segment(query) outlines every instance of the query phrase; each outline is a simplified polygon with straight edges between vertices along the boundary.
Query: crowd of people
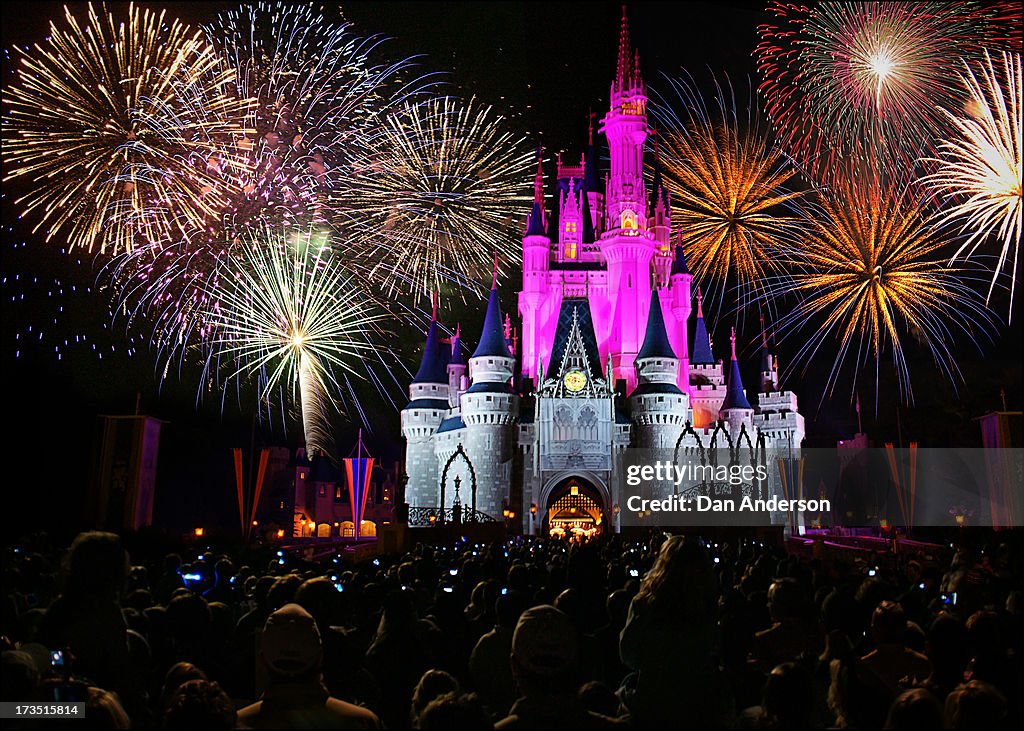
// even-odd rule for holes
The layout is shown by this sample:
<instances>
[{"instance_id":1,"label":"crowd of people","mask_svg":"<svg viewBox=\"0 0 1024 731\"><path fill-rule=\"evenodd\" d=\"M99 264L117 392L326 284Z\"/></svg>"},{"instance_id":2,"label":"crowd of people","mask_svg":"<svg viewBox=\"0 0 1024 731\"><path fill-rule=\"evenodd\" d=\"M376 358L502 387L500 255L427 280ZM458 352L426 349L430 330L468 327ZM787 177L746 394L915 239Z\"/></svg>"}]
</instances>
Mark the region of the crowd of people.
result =
<instances>
[{"instance_id":1,"label":"crowd of people","mask_svg":"<svg viewBox=\"0 0 1024 731\"><path fill-rule=\"evenodd\" d=\"M4 552L3 701L77 701L86 703L85 720L68 721L76 728L418 728L422 729L611 728L1019 728L1022 718L1020 553L1016 534L991 533L991 544L906 555L836 554L826 560L797 555L748 537L718 543L693 536L649 535L639 541L608 535L581 543L517 537L493 544L418 545L408 553L350 562L339 555L313 560L271 546L232 554L199 547L159 556L128 555L119 535L89 531L60 551L40 535Z\"/></svg>"}]
</instances>

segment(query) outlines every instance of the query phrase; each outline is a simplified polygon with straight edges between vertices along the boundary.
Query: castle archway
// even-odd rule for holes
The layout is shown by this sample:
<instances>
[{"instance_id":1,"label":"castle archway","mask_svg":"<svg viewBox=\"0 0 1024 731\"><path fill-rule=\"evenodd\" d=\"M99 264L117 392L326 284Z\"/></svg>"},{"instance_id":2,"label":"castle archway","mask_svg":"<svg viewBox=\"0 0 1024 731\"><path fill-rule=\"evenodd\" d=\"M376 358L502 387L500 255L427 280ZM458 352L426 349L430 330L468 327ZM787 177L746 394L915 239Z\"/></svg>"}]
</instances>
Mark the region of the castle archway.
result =
<instances>
[{"instance_id":1,"label":"castle archway","mask_svg":"<svg viewBox=\"0 0 1024 731\"><path fill-rule=\"evenodd\" d=\"M606 502L599 487L590 481L578 475L573 475L560 480L548 490L540 525L540 534L579 540L583 540L596 536L608 529L608 522L606 518Z\"/></svg>"}]
</instances>

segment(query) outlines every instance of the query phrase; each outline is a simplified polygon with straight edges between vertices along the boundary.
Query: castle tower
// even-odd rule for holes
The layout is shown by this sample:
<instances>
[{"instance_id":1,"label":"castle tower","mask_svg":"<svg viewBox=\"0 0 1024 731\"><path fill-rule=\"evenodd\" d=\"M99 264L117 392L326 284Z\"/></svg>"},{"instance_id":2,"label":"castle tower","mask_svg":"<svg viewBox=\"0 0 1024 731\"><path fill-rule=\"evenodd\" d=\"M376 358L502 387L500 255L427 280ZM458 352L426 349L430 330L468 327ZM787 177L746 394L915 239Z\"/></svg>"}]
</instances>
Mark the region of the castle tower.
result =
<instances>
[{"instance_id":1,"label":"castle tower","mask_svg":"<svg viewBox=\"0 0 1024 731\"><path fill-rule=\"evenodd\" d=\"M651 296L648 320L643 343L635 361L635 367L639 384L630 397L632 417L636 427L634 445L643 448L673 448L690 418L688 397L677 385L678 371L680 363L670 344L665 325L661 300L658 291L653 290Z\"/></svg>"},{"instance_id":2,"label":"castle tower","mask_svg":"<svg viewBox=\"0 0 1024 731\"><path fill-rule=\"evenodd\" d=\"M720 417L728 426L728 430L735 444L742 427L746 425L746 430L749 437L754 440L756 435L753 430L753 409L746 396L741 377L736 352L736 342L735 327L731 331L730 341L731 345L731 357L727 382L726 397L721 408Z\"/></svg>"},{"instance_id":3,"label":"castle tower","mask_svg":"<svg viewBox=\"0 0 1024 731\"><path fill-rule=\"evenodd\" d=\"M437 502L439 476L432 438L449 408L449 376L447 371L448 347L442 342L435 307L419 369L409 387L410 403L402 410L401 417L402 432L407 441L406 468L409 479L406 488L406 501L413 506L432 506Z\"/></svg>"},{"instance_id":4,"label":"castle tower","mask_svg":"<svg viewBox=\"0 0 1024 731\"><path fill-rule=\"evenodd\" d=\"M651 260L656 250L656 241L647 230L648 216L643 170L643 152L647 135L646 94L640 72L638 55L632 51L626 14L623 7L616 76L610 91L610 110L602 121L601 130L609 141L610 171L605 193L605 224L601 239L601 249L607 263L607 290L614 295L606 347L611 354L615 379L625 379L630 390L637 384L633 363L645 332L649 305Z\"/></svg>"},{"instance_id":5,"label":"castle tower","mask_svg":"<svg viewBox=\"0 0 1024 731\"><path fill-rule=\"evenodd\" d=\"M690 401L693 412L693 424L695 428L705 428L718 422L720 408L726 397L726 390L722 362L716 362L712 350L702 310L702 295L698 287L697 296L698 308L694 331L693 351L689 363L689 383Z\"/></svg>"},{"instance_id":6,"label":"castle tower","mask_svg":"<svg viewBox=\"0 0 1024 731\"><path fill-rule=\"evenodd\" d=\"M519 310L523 325L522 340L522 369L525 374L533 374L541 348L542 326L541 308L549 296L548 276L551 239L548 235L548 225L543 206L543 176L541 155L538 149L538 163L535 178L535 192L533 205L522 242L523 252L523 272L522 289L519 295Z\"/></svg>"},{"instance_id":7,"label":"castle tower","mask_svg":"<svg viewBox=\"0 0 1024 731\"><path fill-rule=\"evenodd\" d=\"M476 508L493 517L501 515L503 503L509 496L513 450L516 441L515 420L519 410L519 398L512 388L513 373L516 365L506 340L496 281L496 271L489 298L481 338L469 362L471 386L460 396L462 421L465 425L465 442L463 446L473 465L477 481ZM473 497L467 493L470 488L468 480L463 479L464 491L461 496L463 504L471 504ZM446 502L452 500L446 493ZM438 457L446 456L439 452Z\"/></svg>"}]
</instances>

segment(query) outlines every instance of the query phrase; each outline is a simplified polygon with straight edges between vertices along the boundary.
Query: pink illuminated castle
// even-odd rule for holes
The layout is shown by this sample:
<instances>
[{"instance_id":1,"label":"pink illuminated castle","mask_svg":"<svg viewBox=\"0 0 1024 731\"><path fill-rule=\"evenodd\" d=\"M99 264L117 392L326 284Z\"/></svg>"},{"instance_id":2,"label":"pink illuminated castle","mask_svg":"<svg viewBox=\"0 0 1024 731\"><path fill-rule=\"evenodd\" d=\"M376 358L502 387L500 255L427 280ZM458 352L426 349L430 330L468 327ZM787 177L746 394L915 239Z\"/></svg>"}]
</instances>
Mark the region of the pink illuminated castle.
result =
<instances>
[{"instance_id":1,"label":"pink illuminated castle","mask_svg":"<svg viewBox=\"0 0 1024 731\"><path fill-rule=\"evenodd\" d=\"M406 440L407 501L413 509L442 510L454 505L519 521L526 532L602 530L616 525L622 495L616 479L627 447L673 449L746 443L798 453L805 432L794 394L778 389L777 366L765 339L761 355L758 409L751 406L742 383L733 335L730 361L716 360L682 247L673 244L670 200L655 160L650 184L644 178L644 157L648 131L646 91L623 11L616 74L610 90L610 108L599 126L608 143L610 165L602 181L591 131L586 152L575 166L557 158L557 183L550 211L545 208L544 176L538 160L534 200L523 238L523 279L518 301L521 337L515 338L508 318L503 319L496 287L492 287L480 341L467 363L458 332L445 342L438 322L431 324L421 365L409 389L410 402L401 415Z\"/></svg>"}]
</instances>

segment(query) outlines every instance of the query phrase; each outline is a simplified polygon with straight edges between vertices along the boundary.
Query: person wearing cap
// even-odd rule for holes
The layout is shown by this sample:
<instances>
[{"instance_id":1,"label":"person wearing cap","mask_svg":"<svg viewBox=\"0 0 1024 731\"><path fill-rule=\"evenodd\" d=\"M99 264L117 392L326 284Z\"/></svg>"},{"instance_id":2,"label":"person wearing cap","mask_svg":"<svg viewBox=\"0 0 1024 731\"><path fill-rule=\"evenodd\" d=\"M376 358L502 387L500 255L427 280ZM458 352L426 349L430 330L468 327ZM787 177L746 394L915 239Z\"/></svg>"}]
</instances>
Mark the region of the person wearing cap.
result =
<instances>
[{"instance_id":1,"label":"person wearing cap","mask_svg":"<svg viewBox=\"0 0 1024 731\"><path fill-rule=\"evenodd\" d=\"M614 728L622 726L620 721L586 710L578 701L578 641L573 623L565 613L551 605L542 605L527 610L520 617L513 634L510 661L519 697L512 706L507 716L494 725L496 729L525 729L548 728L573 729Z\"/></svg>"},{"instance_id":2,"label":"person wearing cap","mask_svg":"<svg viewBox=\"0 0 1024 731\"><path fill-rule=\"evenodd\" d=\"M313 617L298 604L287 604L270 615L264 627L259 658L270 679L261 700L242 709L238 714L238 726L258 729L381 729L380 719L371 711L329 696L321 681L322 649L320 634Z\"/></svg>"}]
</instances>

